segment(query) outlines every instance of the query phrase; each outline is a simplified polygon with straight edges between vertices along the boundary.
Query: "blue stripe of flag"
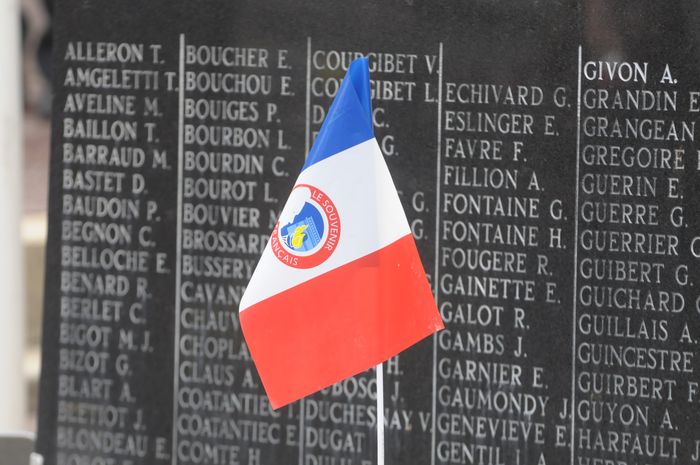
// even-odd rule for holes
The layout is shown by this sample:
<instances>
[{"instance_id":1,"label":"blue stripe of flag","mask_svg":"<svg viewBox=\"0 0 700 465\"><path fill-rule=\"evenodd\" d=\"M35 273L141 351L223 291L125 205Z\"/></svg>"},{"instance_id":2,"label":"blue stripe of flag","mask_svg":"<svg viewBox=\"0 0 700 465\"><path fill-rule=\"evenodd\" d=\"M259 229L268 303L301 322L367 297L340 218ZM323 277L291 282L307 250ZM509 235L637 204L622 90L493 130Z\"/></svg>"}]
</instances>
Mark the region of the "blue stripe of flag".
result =
<instances>
[{"instance_id":1,"label":"blue stripe of flag","mask_svg":"<svg viewBox=\"0 0 700 465\"><path fill-rule=\"evenodd\" d=\"M320 161L368 140L374 137L372 118L371 100L368 59L363 57L353 61L350 66L333 101L316 139L301 171Z\"/></svg>"}]
</instances>

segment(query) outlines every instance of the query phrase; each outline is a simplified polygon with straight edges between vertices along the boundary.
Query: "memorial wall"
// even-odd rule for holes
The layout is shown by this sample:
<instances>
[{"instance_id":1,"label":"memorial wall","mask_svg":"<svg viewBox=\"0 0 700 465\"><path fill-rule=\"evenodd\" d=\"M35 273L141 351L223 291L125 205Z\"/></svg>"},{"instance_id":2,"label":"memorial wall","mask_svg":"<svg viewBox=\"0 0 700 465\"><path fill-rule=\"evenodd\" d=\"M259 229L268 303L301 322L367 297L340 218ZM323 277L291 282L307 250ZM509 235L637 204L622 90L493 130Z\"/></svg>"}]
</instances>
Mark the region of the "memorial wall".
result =
<instances>
[{"instance_id":1,"label":"memorial wall","mask_svg":"<svg viewBox=\"0 0 700 465\"><path fill-rule=\"evenodd\" d=\"M369 465L377 462L376 421L384 421L386 463L398 465L687 465L700 463L700 206L700 125L700 7L693 2L492 0L345 2L211 0L199 2L59 0L55 9L53 125L42 372L37 450L48 465ZM236 307L349 63L357 56L369 56L376 135L398 188L446 329L384 363L385 412L377 412L375 370L349 379L275 412L270 407L240 331Z\"/></svg>"}]
</instances>

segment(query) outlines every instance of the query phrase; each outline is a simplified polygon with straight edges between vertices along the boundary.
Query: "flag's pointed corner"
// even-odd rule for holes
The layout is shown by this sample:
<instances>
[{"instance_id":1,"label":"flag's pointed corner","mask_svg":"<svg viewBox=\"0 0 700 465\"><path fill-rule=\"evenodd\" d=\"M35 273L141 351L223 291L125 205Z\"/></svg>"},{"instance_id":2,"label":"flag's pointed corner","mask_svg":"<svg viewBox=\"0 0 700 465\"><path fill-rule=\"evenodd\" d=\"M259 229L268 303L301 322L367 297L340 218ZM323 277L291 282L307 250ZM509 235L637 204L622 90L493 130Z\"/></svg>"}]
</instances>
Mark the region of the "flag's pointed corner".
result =
<instances>
[{"instance_id":1,"label":"flag's pointed corner","mask_svg":"<svg viewBox=\"0 0 700 465\"><path fill-rule=\"evenodd\" d=\"M361 105L365 112L367 120L371 126L372 118L371 93L369 71L369 60L365 56L354 60L349 67L346 78L349 78L355 90Z\"/></svg>"},{"instance_id":2,"label":"flag's pointed corner","mask_svg":"<svg viewBox=\"0 0 700 465\"><path fill-rule=\"evenodd\" d=\"M362 57L353 61L349 67L345 77L342 81L305 162L304 169L322 160L374 137L372 118L370 81L368 58Z\"/></svg>"}]
</instances>

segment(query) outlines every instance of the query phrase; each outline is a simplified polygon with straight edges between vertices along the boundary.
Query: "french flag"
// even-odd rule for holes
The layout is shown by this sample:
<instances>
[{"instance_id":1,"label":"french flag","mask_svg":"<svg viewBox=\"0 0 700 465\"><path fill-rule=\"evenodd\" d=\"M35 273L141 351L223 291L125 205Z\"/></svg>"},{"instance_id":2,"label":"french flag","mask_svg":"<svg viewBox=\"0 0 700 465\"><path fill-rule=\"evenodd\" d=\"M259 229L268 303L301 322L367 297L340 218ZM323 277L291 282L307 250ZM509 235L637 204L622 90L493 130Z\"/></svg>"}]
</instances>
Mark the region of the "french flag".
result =
<instances>
[{"instance_id":1,"label":"french flag","mask_svg":"<svg viewBox=\"0 0 700 465\"><path fill-rule=\"evenodd\" d=\"M373 132L368 60L360 57L351 64L259 262L239 306L240 323L249 349L273 408L278 408L379 364L444 327L438 311L401 203Z\"/></svg>"}]
</instances>

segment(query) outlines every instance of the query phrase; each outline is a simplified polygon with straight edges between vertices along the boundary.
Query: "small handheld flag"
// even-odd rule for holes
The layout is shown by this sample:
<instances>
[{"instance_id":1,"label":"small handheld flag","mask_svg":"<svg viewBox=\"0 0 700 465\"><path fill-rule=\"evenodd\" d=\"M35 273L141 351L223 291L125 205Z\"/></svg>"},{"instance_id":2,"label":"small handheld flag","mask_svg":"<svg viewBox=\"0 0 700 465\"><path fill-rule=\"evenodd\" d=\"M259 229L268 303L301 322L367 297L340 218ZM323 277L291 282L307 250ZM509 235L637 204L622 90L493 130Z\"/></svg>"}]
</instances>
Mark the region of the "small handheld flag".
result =
<instances>
[{"instance_id":1,"label":"small handheld flag","mask_svg":"<svg viewBox=\"0 0 700 465\"><path fill-rule=\"evenodd\" d=\"M239 307L241 328L273 408L278 408L378 364L444 327L439 315L402 206L373 132L368 61L362 57L351 64L251 279Z\"/></svg>"}]
</instances>

